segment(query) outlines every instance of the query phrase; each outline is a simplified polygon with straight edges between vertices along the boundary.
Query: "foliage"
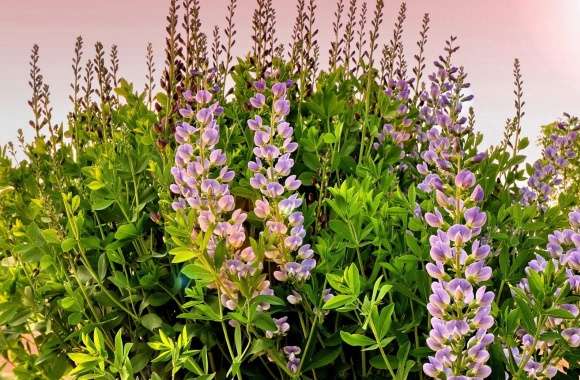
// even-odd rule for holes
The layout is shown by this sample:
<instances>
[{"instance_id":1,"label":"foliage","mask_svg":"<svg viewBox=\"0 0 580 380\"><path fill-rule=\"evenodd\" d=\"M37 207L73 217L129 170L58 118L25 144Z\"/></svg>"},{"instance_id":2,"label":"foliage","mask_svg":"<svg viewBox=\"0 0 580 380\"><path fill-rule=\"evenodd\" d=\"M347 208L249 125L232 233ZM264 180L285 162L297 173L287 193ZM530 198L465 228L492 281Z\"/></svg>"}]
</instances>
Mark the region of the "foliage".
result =
<instances>
[{"instance_id":1,"label":"foliage","mask_svg":"<svg viewBox=\"0 0 580 380\"><path fill-rule=\"evenodd\" d=\"M271 0L259 0L252 21L252 50L245 57L234 57L236 0L229 1L224 34L215 29L210 38L201 29L199 0L170 1L161 91L155 94L153 48L146 45L146 88L140 92L120 76L117 47L112 47L109 65L104 45L97 43L94 58L85 59L82 37L75 44L70 114L62 125L53 122L49 88L40 72L39 47L33 47L30 76L33 141L9 144L0 150L0 360L18 379L208 379L453 378L578 378L579 370L578 214L578 120L571 116L544 127L543 154L537 165L525 164L528 140L520 134L524 103L519 60L515 63L516 113L508 122L502 143L483 151L467 89L467 73L453 63L457 39L451 36L430 75L424 74L429 15L424 16L413 70L408 70L401 38L406 14L406 4L401 5L392 39L379 49L384 2L378 1L366 30L367 6L354 0L337 2L328 70L320 66L315 0L299 0L289 51L276 39L276 13ZM447 336L437 336L441 323L469 321L469 332L486 342L477 345L445 324ZM433 254L447 236L454 236L450 261ZM470 258L462 261L462 254L476 257L482 271L473 276ZM483 289L474 303L463 302L471 290ZM470 279L469 288L451 288L465 277ZM476 245L490 250L479 258ZM518 188L531 178L530 190ZM494 297L481 300L486 289Z\"/></svg>"}]
</instances>

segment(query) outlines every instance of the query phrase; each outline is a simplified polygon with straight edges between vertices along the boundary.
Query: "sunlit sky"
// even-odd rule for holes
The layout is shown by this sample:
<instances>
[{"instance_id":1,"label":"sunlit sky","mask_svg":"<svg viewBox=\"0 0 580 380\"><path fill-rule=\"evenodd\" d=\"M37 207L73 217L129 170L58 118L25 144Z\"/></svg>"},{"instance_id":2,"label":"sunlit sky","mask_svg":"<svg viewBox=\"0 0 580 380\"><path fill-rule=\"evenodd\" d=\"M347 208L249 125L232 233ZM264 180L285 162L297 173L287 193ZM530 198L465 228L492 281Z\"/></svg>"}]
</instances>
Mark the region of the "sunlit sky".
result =
<instances>
[{"instance_id":1,"label":"sunlit sky","mask_svg":"<svg viewBox=\"0 0 580 380\"><path fill-rule=\"evenodd\" d=\"M431 29L427 51L429 59L428 71L433 68L431 62L442 50L445 39L452 34L458 36L461 47L456 61L468 70L475 98L474 105L478 119L477 128L485 133L485 144L495 144L500 140L505 119L513 114L512 67L514 57L520 58L524 77L526 115L523 121L524 134L535 140L540 126L561 116L563 111L580 114L580 0L499 0L477 1L437 0L409 0L404 37L409 60L413 55L423 12L431 14ZM168 0L49 0L34 0L18 1L0 0L1 7L0 18L0 144L15 139L17 128L31 129L26 125L31 115L26 103L30 95L28 85L28 60L32 45L37 42L41 48L40 67L50 87L56 120L63 120L69 105L67 98L72 74L71 63L74 41L77 35L83 35L87 49L85 57L94 55L94 44L98 39L108 47L114 43L120 47L121 75L141 87L144 82L145 64L144 55L147 42L152 42L157 54L157 73L161 71L165 18ZM250 43L250 20L255 1L238 0L239 5L235 20L239 30L237 52L246 51ZM321 51L325 60L331 38L331 28L334 0L318 0L318 26L320 30ZM287 43L295 15L295 2L291 0L273 0L278 13L278 38ZM204 29L209 33L215 24L222 25L228 0L201 0ZM386 1L382 31L383 40L389 38L400 2ZM527 148L531 158L538 156L537 149ZM369 0L369 8L373 10L375 1Z\"/></svg>"}]
</instances>

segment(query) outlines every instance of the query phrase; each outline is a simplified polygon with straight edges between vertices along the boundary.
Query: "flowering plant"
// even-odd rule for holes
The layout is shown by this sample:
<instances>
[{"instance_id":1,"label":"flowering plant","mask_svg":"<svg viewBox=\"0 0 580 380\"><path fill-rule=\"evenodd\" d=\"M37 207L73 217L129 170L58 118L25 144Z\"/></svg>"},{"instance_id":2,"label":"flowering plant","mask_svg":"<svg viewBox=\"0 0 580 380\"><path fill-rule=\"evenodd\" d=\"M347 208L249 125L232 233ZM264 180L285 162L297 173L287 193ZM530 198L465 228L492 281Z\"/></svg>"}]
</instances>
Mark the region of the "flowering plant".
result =
<instances>
[{"instance_id":1,"label":"flowering plant","mask_svg":"<svg viewBox=\"0 0 580 380\"><path fill-rule=\"evenodd\" d=\"M353 379L576 379L580 373L579 278L580 220L578 209L578 119L570 115L543 128L542 157L530 166L523 151L530 141L523 132L523 85L519 60L514 63L515 115L508 120L502 142L482 150L466 69L456 64L457 39L450 36L430 75L424 75L430 18L423 16L414 62L407 62L402 37L407 15L406 3L400 5L391 39L383 42L385 2L336 1L332 41L324 41L317 29L318 6L316 0L298 0L289 46L277 31L276 10L271 0L258 0L252 19L251 50L238 53L236 21L241 2L228 0L224 28L207 31L202 24L200 0L169 0L163 68L157 77L153 45L146 46L146 87L139 91L122 77L118 48L96 43L94 57L86 59L82 37L75 40L71 108L65 123L58 123L52 114L50 89L42 75L38 45L32 49L30 76L33 141L23 131L0 152L0 365L19 379ZM329 65L320 60L324 42L329 42Z\"/></svg>"}]
</instances>

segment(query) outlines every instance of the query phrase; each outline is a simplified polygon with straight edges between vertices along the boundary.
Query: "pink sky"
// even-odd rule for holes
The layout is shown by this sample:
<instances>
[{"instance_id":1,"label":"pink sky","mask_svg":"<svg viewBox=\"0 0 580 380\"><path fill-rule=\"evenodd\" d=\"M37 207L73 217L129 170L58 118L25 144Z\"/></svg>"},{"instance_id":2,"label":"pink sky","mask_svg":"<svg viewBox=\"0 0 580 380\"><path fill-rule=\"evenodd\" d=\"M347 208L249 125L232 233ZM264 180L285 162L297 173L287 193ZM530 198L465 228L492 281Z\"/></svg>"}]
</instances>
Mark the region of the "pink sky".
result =
<instances>
[{"instance_id":1,"label":"pink sky","mask_svg":"<svg viewBox=\"0 0 580 380\"><path fill-rule=\"evenodd\" d=\"M445 39L451 34L457 35L462 47L456 61L466 67L476 96L474 104L478 117L478 129L484 131L486 144L496 144L501 137L504 121L513 113L512 79L512 64L514 57L520 57L525 84L526 115L524 121L524 134L533 139L537 136L538 126L560 116L565 111L577 114L580 97L580 22L580 0L512 0L468 1L446 0L409 0L405 36L408 58L413 54L423 12L431 13L431 29L428 47L429 71L434 57L440 53ZM85 38L85 57L93 55L95 41L100 40L108 47L114 43L120 47L121 75L141 87L144 81L145 64L144 57L146 43L151 40L156 50L159 74L163 42L167 0L102 0L98 1L76 0L37 0L15 1L1 0L4 4L0 15L0 145L15 138L17 128L31 129L26 126L31 114L25 103L29 96L28 82L28 58L32 44L37 43L41 46L41 69L52 90L56 120L62 120L69 106L67 99L71 77L70 63L75 37L80 34ZM246 51L250 40L250 18L255 1L240 0L236 21L239 30L237 52ZM329 45L334 0L318 0L318 25L324 59ZM278 36L281 41L287 42L295 15L294 0L273 0L278 13ZM208 33L216 24L223 25L227 0L201 0L204 28ZM389 38L399 2L386 1L382 37ZM527 152L533 157L537 156L537 150L530 148ZM369 0L369 8L373 10L375 1Z\"/></svg>"}]
</instances>

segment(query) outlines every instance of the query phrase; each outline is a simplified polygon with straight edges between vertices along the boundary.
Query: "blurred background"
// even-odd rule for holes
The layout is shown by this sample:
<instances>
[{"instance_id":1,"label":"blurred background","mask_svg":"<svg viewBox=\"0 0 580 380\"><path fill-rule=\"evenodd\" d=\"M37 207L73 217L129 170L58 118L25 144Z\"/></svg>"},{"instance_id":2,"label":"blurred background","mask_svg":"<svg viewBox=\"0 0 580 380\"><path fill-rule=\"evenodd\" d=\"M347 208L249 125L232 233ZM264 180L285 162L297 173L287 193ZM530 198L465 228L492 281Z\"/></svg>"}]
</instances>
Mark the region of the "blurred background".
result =
<instances>
[{"instance_id":1,"label":"blurred background","mask_svg":"<svg viewBox=\"0 0 580 380\"><path fill-rule=\"evenodd\" d=\"M505 120L513 115L512 70L514 57L520 58L524 80L525 116L523 120L523 133L534 142L541 126L560 117L564 111L580 114L580 0L509 0L480 2L448 0L408 0L404 39L408 60L412 60L423 13L431 13L431 29L427 48L428 60L427 73L433 69L432 61L442 52L445 39L456 34L461 47L455 63L465 66L475 95L474 105L477 116L477 128L485 133L485 145L499 143ZM155 50L157 75L161 73L162 67L167 0L50 0L34 0L18 1L0 0L0 145L15 139L17 128L23 128L28 139L33 134L27 123L31 114L26 102L30 95L28 84L28 60L33 43L40 44L40 68L51 89L55 120L62 121L69 108L69 84L72 78L71 60L76 36L82 35L85 42L85 58L94 56L94 42L101 41L109 51L111 44L118 44L121 76L135 83L138 89L143 87L145 75L145 50L148 42L152 42ZM251 41L251 17L255 0L238 0L238 8L235 21L238 31L235 53L246 53ZM326 61L331 39L331 27L335 5L335 0L318 0L318 24L322 63ZM295 0L273 0L277 10L278 37L281 42L288 43L295 16ZM210 34L214 25L223 25L228 0L201 0L201 11L205 32ZM389 40L400 2L386 1L381 41ZM532 145L525 151L532 161L540 152ZM368 2L370 14L374 8L375 0Z\"/></svg>"}]
</instances>

